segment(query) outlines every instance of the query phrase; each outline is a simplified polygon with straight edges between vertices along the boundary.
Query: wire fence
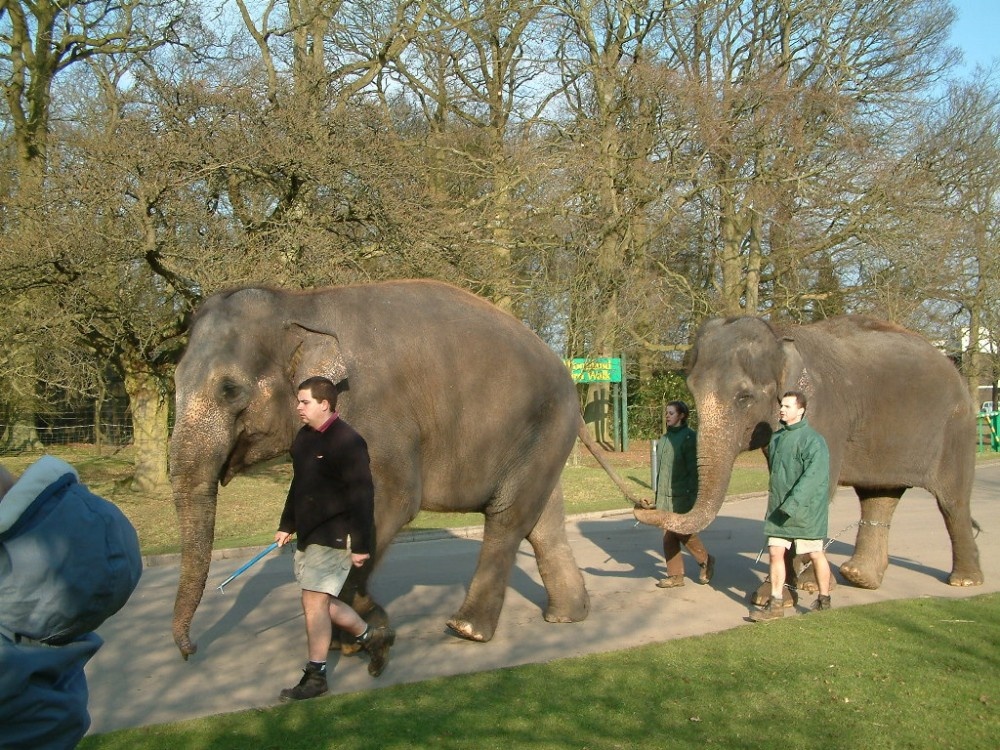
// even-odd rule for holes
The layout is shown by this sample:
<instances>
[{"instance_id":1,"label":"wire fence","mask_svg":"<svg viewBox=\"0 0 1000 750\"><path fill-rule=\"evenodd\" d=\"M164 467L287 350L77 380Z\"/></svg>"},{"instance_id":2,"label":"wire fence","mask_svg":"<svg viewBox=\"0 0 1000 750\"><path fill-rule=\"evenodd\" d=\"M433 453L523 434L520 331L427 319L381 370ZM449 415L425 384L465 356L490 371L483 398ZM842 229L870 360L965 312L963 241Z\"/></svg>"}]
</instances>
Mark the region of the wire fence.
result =
<instances>
[{"instance_id":1,"label":"wire fence","mask_svg":"<svg viewBox=\"0 0 1000 750\"><path fill-rule=\"evenodd\" d=\"M105 446L111 448L121 448L133 442L133 428L130 415L125 413L108 417L103 415L100 421L88 420L75 417L37 416L33 425L22 423L0 423L0 455L43 449L49 446L84 445Z\"/></svg>"}]
</instances>

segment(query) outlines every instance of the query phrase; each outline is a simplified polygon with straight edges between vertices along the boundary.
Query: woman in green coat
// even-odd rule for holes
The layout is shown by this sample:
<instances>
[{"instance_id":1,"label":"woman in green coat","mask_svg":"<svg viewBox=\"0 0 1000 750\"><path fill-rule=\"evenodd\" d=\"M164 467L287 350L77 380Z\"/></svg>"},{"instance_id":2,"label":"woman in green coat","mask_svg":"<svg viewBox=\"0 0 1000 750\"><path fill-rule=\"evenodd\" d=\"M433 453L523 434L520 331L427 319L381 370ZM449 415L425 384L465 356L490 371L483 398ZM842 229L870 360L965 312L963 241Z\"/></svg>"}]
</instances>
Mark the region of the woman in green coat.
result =
<instances>
[{"instance_id":1,"label":"woman in green coat","mask_svg":"<svg viewBox=\"0 0 1000 750\"><path fill-rule=\"evenodd\" d=\"M697 444L695 431L688 426L689 408L683 401L671 401L666 408L667 431L657 442L657 460L656 505L657 509L679 513L688 513L696 500L698 489ZM667 572L666 576L656 584L661 588L672 588L684 585L684 572L681 545L685 545L700 567L699 583L709 584L714 571L714 558L709 554L697 534L684 535L668 530L663 535L663 546Z\"/></svg>"}]
</instances>

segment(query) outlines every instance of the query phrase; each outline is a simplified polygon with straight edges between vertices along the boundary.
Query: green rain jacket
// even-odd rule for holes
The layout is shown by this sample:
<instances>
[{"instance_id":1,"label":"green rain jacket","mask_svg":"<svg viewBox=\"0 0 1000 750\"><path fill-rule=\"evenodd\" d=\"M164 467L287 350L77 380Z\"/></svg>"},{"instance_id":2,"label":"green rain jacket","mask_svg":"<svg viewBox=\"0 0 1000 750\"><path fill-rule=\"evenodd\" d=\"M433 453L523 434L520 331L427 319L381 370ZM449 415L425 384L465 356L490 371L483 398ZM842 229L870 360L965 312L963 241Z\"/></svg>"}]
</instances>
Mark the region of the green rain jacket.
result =
<instances>
[{"instance_id":1,"label":"green rain jacket","mask_svg":"<svg viewBox=\"0 0 1000 750\"><path fill-rule=\"evenodd\" d=\"M769 445L770 489L764 529L765 536L792 539L822 539L826 537L828 528L830 473L829 451L824 438L809 425L805 417L798 422L782 428L773 434Z\"/></svg>"},{"instance_id":2,"label":"green rain jacket","mask_svg":"<svg viewBox=\"0 0 1000 750\"><path fill-rule=\"evenodd\" d=\"M693 506L698 492L697 446L695 431L685 425L668 428L667 433L658 440L657 447L657 457L658 461L656 495L656 505L657 509L679 513L688 513Z\"/></svg>"}]
</instances>

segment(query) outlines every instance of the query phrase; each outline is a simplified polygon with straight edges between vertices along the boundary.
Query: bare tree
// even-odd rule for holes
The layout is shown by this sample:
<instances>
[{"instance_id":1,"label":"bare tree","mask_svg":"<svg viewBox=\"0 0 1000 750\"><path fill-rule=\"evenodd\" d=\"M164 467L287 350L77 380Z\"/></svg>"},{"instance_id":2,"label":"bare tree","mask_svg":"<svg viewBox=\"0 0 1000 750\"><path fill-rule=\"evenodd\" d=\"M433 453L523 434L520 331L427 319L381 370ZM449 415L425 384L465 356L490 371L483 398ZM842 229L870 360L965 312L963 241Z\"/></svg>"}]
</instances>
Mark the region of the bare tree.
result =
<instances>
[{"instance_id":1,"label":"bare tree","mask_svg":"<svg viewBox=\"0 0 1000 750\"><path fill-rule=\"evenodd\" d=\"M666 19L670 54L665 63L684 77L679 90L690 118L691 146L699 152L703 165L691 193L711 232L713 278L719 311L729 313L781 310L796 314L830 293L831 274L821 281L818 269L837 265L836 253L862 230L872 197L872 155L893 147L893 133L907 104L933 81L949 61L945 45L953 10L940 0L898 0L894 2L787 0L766 4L721 0L714 2L681 2Z\"/></svg>"},{"instance_id":2,"label":"bare tree","mask_svg":"<svg viewBox=\"0 0 1000 750\"><path fill-rule=\"evenodd\" d=\"M1000 313L996 298L1000 287L1000 179L996 166L1000 161L1000 94L995 73L979 69L969 80L951 82L938 108L929 110L925 121L897 172L901 182L919 189L899 198L909 209L907 227L911 230L903 252L892 258L891 267L900 275L912 280L909 291L919 306L913 313L924 318L923 328L937 328L954 339L963 338L962 366L974 398L983 377L995 377L990 348L996 352L997 323Z\"/></svg>"},{"instance_id":3,"label":"bare tree","mask_svg":"<svg viewBox=\"0 0 1000 750\"><path fill-rule=\"evenodd\" d=\"M11 288L21 289L17 304L35 307L46 302L43 291L46 275L73 249L63 245L63 238L51 232L53 213L60 201L49 194L51 141L55 114L69 110L58 101L59 82L68 77L77 85L88 64L103 59L132 57L149 53L166 44L177 41L178 30L187 13L184 0L130 0L115 4L86 0L23 2L5 1L0 4L0 72L16 160L15 168L17 177L5 217L8 235L2 264L14 266L21 274ZM31 279L23 278L24 271L34 268L42 274ZM41 356L24 351L24 366ZM77 322L70 318L65 325Z\"/></svg>"},{"instance_id":4,"label":"bare tree","mask_svg":"<svg viewBox=\"0 0 1000 750\"><path fill-rule=\"evenodd\" d=\"M380 90L388 108L399 88L418 126L407 129L415 149L425 153L425 165L434 191L449 204L452 233L441 232L433 239L447 250L460 281L512 312L524 312L530 307L523 291L537 266L538 246L547 242L547 224L538 207L537 195L550 163L534 134L538 119L550 101L551 41L548 35L553 11L538 1L484 2L431 3L425 21L407 52L392 67Z\"/></svg>"}]
</instances>

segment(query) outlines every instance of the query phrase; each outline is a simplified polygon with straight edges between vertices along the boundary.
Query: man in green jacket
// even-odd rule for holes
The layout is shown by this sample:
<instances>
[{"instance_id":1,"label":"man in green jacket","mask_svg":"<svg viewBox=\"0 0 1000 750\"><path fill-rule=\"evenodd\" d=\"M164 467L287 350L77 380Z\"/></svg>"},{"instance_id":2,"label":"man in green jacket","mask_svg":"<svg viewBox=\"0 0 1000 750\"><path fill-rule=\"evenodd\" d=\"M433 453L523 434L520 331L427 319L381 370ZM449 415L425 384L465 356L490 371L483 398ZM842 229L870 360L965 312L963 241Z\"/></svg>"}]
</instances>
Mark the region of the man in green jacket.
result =
<instances>
[{"instance_id":1,"label":"man in green jacket","mask_svg":"<svg viewBox=\"0 0 1000 750\"><path fill-rule=\"evenodd\" d=\"M667 431L657 442L656 508L681 514L689 512L694 505L698 492L697 441L695 431L688 426L689 408L683 401L671 401L666 408ZM666 576L655 585L661 588L676 588L684 585L684 564L681 554L681 545L685 545L700 567L699 582L706 585L710 582L714 571L714 557L710 555L697 534L681 534L667 529L663 537L663 547L666 564Z\"/></svg>"},{"instance_id":2,"label":"man in green jacket","mask_svg":"<svg viewBox=\"0 0 1000 750\"><path fill-rule=\"evenodd\" d=\"M790 391L781 396L779 418L784 426L772 435L768 451L770 474L769 498L764 528L769 554L771 597L765 609L751 613L752 621L765 621L783 617L783 591L786 578L785 555L794 543L796 554L808 554L814 567L820 595L812 607L814 611L829 609L831 571L823 548L828 528L828 511L830 488L830 463L828 447L823 437L810 426L805 416L807 398L802 392Z\"/></svg>"}]
</instances>

